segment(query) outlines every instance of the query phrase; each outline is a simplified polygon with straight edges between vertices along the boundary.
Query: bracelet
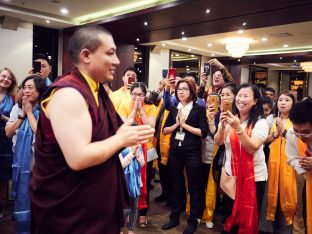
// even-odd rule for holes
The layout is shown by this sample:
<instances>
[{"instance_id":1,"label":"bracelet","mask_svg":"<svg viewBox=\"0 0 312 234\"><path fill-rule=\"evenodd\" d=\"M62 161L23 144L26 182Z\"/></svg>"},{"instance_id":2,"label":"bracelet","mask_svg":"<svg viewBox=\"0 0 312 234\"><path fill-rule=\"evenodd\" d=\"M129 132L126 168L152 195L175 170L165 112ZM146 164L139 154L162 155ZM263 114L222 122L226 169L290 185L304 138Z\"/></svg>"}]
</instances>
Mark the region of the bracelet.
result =
<instances>
[{"instance_id":1,"label":"bracelet","mask_svg":"<svg viewBox=\"0 0 312 234\"><path fill-rule=\"evenodd\" d=\"M244 131L244 129L240 130L242 131L236 131L237 135L239 135L243 133Z\"/></svg>"},{"instance_id":2,"label":"bracelet","mask_svg":"<svg viewBox=\"0 0 312 234\"><path fill-rule=\"evenodd\" d=\"M276 136L274 135L276 131L272 133L272 135L273 139L277 139L279 136L280 135Z\"/></svg>"}]
</instances>

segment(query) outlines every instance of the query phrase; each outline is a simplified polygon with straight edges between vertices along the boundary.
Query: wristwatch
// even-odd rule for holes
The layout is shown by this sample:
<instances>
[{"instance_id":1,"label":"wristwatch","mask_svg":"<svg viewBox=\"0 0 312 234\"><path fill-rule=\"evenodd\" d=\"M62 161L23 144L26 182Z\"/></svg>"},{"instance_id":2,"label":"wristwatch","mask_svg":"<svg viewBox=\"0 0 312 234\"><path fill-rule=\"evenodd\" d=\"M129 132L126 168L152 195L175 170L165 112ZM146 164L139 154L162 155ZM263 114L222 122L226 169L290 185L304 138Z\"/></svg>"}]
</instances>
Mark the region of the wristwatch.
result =
<instances>
[{"instance_id":1,"label":"wristwatch","mask_svg":"<svg viewBox=\"0 0 312 234\"><path fill-rule=\"evenodd\" d=\"M23 115L18 115L18 119L24 120L26 118L22 116Z\"/></svg>"},{"instance_id":2,"label":"wristwatch","mask_svg":"<svg viewBox=\"0 0 312 234\"><path fill-rule=\"evenodd\" d=\"M281 136L285 138L287 133L287 132L286 128L281 135L283 135Z\"/></svg>"}]
</instances>

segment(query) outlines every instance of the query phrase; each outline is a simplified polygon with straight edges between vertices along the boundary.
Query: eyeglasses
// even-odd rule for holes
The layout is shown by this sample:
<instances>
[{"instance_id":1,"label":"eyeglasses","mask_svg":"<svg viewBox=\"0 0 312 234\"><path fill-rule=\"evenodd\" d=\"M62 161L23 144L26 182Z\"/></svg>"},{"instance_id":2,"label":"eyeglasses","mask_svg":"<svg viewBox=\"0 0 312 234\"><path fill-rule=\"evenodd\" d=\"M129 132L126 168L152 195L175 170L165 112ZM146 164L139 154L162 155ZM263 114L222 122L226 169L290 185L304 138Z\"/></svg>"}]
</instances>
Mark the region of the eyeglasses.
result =
<instances>
[{"instance_id":1,"label":"eyeglasses","mask_svg":"<svg viewBox=\"0 0 312 234\"><path fill-rule=\"evenodd\" d=\"M296 132L292 129L291 131L290 129L290 133L291 133L297 136L298 137L306 138L310 136L311 136L312 132L311 130L309 133L300 133Z\"/></svg>"},{"instance_id":2,"label":"eyeglasses","mask_svg":"<svg viewBox=\"0 0 312 234\"><path fill-rule=\"evenodd\" d=\"M187 88L178 88L177 91L180 92L185 92L190 90Z\"/></svg>"},{"instance_id":3,"label":"eyeglasses","mask_svg":"<svg viewBox=\"0 0 312 234\"><path fill-rule=\"evenodd\" d=\"M131 95L134 97L144 97L146 96L142 93L138 94L139 93L132 93Z\"/></svg>"}]
</instances>

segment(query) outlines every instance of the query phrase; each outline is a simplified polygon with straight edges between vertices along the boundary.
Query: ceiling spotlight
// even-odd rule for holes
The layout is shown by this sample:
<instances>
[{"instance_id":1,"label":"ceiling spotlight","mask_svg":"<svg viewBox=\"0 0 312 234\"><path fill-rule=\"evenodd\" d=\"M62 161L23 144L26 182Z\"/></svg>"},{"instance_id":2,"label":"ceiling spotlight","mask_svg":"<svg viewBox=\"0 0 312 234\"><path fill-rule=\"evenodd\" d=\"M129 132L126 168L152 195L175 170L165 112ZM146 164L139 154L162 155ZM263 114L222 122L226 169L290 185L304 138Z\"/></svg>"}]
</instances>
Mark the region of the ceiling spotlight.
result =
<instances>
[{"instance_id":1,"label":"ceiling spotlight","mask_svg":"<svg viewBox=\"0 0 312 234\"><path fill-rule=\"evenodd\" d=\"M239 31L238 29L238 34L243 34L244 32L241 28Z\"/></svg>"},{"instance_id":2,"label":"ceiling spotlight","mask_svg":"<svg viewBox=\"0 0 312 234\"><path fill-rule=\"evenodd\" d=\"M138 38L136 38L136 41L139 42L141 40Z\"/></svg>"},{"instance_id":3,"label":"ceiling spotlight","mask_svg":"<svg viewBox=\"0 0 312 234\"><path fill-rule=\"evenodd\" d=\"M66 8L62 8L60 11L61 13L65 15L68 14L68 10Z\"/></svg>"},{"instance_id":4,"label":"ceiling spotlight","mask_svg":"<svg viewBox=\"0 0 312 234\"><path fill-rule=\"evenodd\" d=\"M210 9L206 9L206 14L209 14L210 13Z\"/></svg>"},{"instance_id":5,"label":"ceiling spotlight","mask_svg":"<svg viewBox=\"0 0 312 234\"><path fill-rule=\"evenodd\" d=\"M185 41L187 40L187 37L182 37L182 40Z\"/></svg>"},{"instance_id":6,"label":"ceiling spotlight","mask_svg":"<svg viewBox=\"0 0 312 234\"><path fill-rule=\"evenodd\" d=\"M37 45L35 45L35 48L37 48Z\"/></svg>"},{"instance_id":7,"label":"ceiling spotlight","mask_svg":"<svg viewBox=\"0 0 312 234\"><path fill-rule=\"evenodd\" d=\"M242 60L239 59L236 61L240 62Z\"/></svg>"},{"instance_id":8,"label":"ceiling spotlight","mask_svg":"<svg viewBox=\"0 0 312 234\"><path fill-rule=\"evenodd\" d=\"M186 33L183 31L180 33L183 35Z\"/></svg>"},{"instance_id":9,"label":"ceiling spotlight","mask_svg":"<svg viewBox=\"0 0 312 234\"><path fill-rule=\"evenodd\" d=\"M211 56L212 56L216 55L212 53Z\"/></svg>"},{"instance_id":10,"label":"ceiling spotlight","mask_svg":"<svg viewBox=\"0 0 312 234\"><path fill-rule=\"evenodd\" d=\"M50 23L50 20L48 20L44 21L48 24Z\"/></svg>"},{"instance_id":11,"label":"ceiling spotlight","mask_svg":"<svg viewBox=\"0 0 312 234\"><path fill-rule=\"evenodd\" d=\"M165 47L167 45L164 43L162 43L162 46Z\"/></svg>"},{"instance_id":12,"label":"ceiling spotlight","mask_svg":"<svg viewBox=\"0 0 312 234\"><path fill-rule=\"evenodd\" d=\"M280 60L284 59L282 58L284 57L280 57Z\"/></svg>"},{"instance_id":13,"label":"ceiling spotlight","mask_svg":"<svg viewBox=\"0 0 312 234\"><path fill-rule=\"evenodd\" d=\"M175 54L176 57L179 57L181 55L179 54Z\"/></svg>"},{"instance_id":14,"label":"ceiling spotlight","mask_svg":"<svg viewBox=\"0 0 312 234\"><path fill-rule=\"evenodd\" d=\"M139 57L139 60L142 60L142 57Z\"/></svg>"},{"instance_id":15,"label":"ceiling spotlight","mask_svg":"<svg viewBox=\"0 0 312 234\"><path fill-rule=\"evenodd\" d=\"M294 63L298 62L296 61L298 60L294 60Z\"/></svg>"},{"instance_id":16,"label":"ceiling spotlight","mask_svg":"<svg viewBox=\"0 0 312 234\"><path fill-rule=\"evenodd\" d=\"M193 53L191 56L192 57L194 57Z\"/></svg>"},{"instance_id":17,"label":"ceiling spotlight","mask_svg":"<svg viewBox=\"0 0 312 234\"><path fill-rule=\"evenodd\" d=\"M133 48L136 50L137 50L137 47Z\"/></svg>"},{"instance_id":18,"label":"ceiling spotlight","mask_svg":"<svg viewBox=\"0 0 312 234\"><path fill-rule=\"evenodd\" d=\"M207 45L208 47L212 47L213 44L212 43L208 43Z\"/></svg>"},{"instance_id":19,"label":"ceiling spotlight","mask_svg":"<svg viewBox=\"0 0 312 234\"><path fill-rule=\"evenodd\" d=\"M146 20L144 23L144 26L147 26L148 24L148 22Z\"/></svg>"},{"instance_id":20,"label":"ceiling spotlight","mask_svg":"<svg viewBox=\"0 0 312 234\"><path fill-rule=\"evenodd\" d=\"M246 26L247 23L245 22L241 25Z\"/></svg>"},{"instance_id":21,"label":"ceiling spotlight","mask_svg":"<svg viewBox=\"0 0 312 234\"><path fill-rule=\"evenodd\" d=\"M191 49L188 49L188 52L191 52Z\"/></svg>"},{"instance_id":22,"label":"ceiling spotlight","mask_svg":"<svg viewBox=\"0 0 312 234\"><path fill-rule=\"evenodd\" d=\"M264 36L261 40L263 41L267 41L268 39L265 37Z\"/></svg>"},{"instance_id":23,"label":"ceiling spotlight","mask_svg":"<svg viewBox=\"0 0 312 234\"><path fill-rule=\"evenodd\" d=\"M288 44L284 44L283 47L286 48L288 47Z\"/></svg>"},{"instance_id":24,"label":"ceiling spotlight","mask_svg":"<svg viewBox=\"0 0 312 234\"><path fill-rule=\"evenodd\" d=\"M257 62L252 63L255 65L256 63Z\"/></svg>"}]
</instances>

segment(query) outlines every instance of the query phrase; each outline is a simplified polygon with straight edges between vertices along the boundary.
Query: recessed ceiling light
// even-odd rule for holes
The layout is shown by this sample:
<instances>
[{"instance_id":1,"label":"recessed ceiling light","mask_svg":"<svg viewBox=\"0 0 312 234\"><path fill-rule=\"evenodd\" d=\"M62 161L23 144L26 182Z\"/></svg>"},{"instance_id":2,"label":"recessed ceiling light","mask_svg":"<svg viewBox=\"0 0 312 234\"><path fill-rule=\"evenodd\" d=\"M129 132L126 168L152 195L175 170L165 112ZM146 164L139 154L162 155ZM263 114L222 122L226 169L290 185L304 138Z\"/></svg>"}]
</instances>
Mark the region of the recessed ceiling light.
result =
<instances>
[{"instance_id":1,"label":"recessed ceiling light","mask_svg":"<svg viewBox=\"0 0 312 234\"><path fill-rule=\"evenodd\" d=\"M137 47L133 48L136 50L137 50Z\"/></svg>"},{"instance_id":2,"label":"recessed ceiling light","mask_svg":"<svg viewBox=\"0 0 312 234\"><path fill-rule=\"evenodd\" d=\"M255 64L256 64L256 62L252 63Z\"/></svg>"},{"instance_id":3,"label":"recessed ceiling light","mask_svg":"<svg viewBox=\"0 0 312 234\"><path fill-rule=\"evenodd\" d=\"M46 23L49 24L50 22L50 20L46 20Z\"/></svg>"},{"instance_id":4,"label":"recessed ceiling light","mask_svg":"<svg viewBox=\"0 0 312 234\"><path fill-rule=\"evenodd\" d=\"M298 62L296 61L298 60L294 60L294 63Z\"/></svg>"},{"instance_id":5,"label":"recessed ceiling light","mask_svg":"<svg viewBox=\"0 0 312 234\"><path fill-rule=\"evenodd\" d=\"M181 55L179 54L175 54L176 57L179 57Z\"/></svg>"},{"instance_id":6,"label":"recessed ceiling light","mask_svg":"<svg viewBox=\"0 0 312 234\"><path fill-rule=\"evenodd\" d=\"M246 26L247 23L245 22L244 21L242 25L245 26Z\"/></svg>"},{"instance_id":7,"label":"recessed ceiling light","mask_svg":"<svg viewBox=\"0 0 312 234\"><path fill-rule=\"evenodd\" d=\"M139 42L141 40L138 38L136 38L136 41Z\"/></svg>"},{"instance_id":8,"label":"recessed ceiling light","mask_svg":"<svg viewBox=\"0 0 312 234\"><path fill-rule=\"evenodd\" d=\"M167 45L164 43L162 43L162 46L165 47Z\"/></svg>"},{"instance_id":9,"label":"recessed ceiling light","mask_svg":"<svg viewBox=\"0 0 312 234\"><path fill-rule=\"evenodd\" d=\"M239 59L236 61L240 62L242 60Z\"/></svg>"},{"instance_id":10,"label":"recessed ceiling light","mask_svg":"<svg viewBox=\"0 0 312 234\"><path fill-rule=\"evenodd\" d=\"M212 43L208 43L207 45L208 47L212 47L213 44Z\"/></svg>"},{"instance_id":11,"label":"recessed ceiling light","mask_svg":"<svg viewBox=\"0 0 312 234\"><path fill-rule=\"evenodd\" d=\"M280 60L284 59L282 58L284 57L280 57Z\"/></svg>"},{"instance_id":12,"label":"recessed ceiling light","mask_svg":"<svg viewBox=\"0 0 312 234\"><path fill-rule=\"evenodd\" d=\"M183 35L186 33L183 31L180 33Z\"/></svg>"},{"instance_id":13,"label":"recessed ceiling light","mask_svg":"<svg viewBox=\"0 0 312 234\"><path fill-rule=\"evenodd\" d=\"M187 37L182 37L182 40L185 41L187 40Z\"/></svg>"},{"instance_id":14,"label":"recessed ceiling light","mask_svg":"<svg viewBox=\"0 0 312 234\"><path fill-rule=\"evenodd\" d=\"M35 45L35 48L37 48L37 45Z\"/></svg>"},{"instance_id":15,"label":"recessed ceiling light","mask_svg":"<svg viewBox=\"0 0 312 234\"><path fill-rule=\"evenodd\" d=\"M263 41L267 41L268 39L265 37L264 36L261 40Z\"/></svg>"},{"instance_id":16,"label":"recessed ceiling light","mask_svg":"<svg viewBox=\"0 0 312 234\"><path fill-rule=\"evenodd\" d=\"M288 47L288 44L284 44L283 47L286 48Z\"/></svg>"},{"instance_id":17,"label":"recessed ceiling light","mask_svg":"<svg viewBox=\"0 0 312 234\"><path fill-rule=\"evenodd\" d=\"M212 53L211 56L212 56L216 55Z\"/></svg>"},{"instance_id":18,"label":"recessed ceiling light","mask_svg":"<svg viewBox=\"0 0 312 234\"><path fill-rule=\"evenodd\" d=\"M148 24L148 22L146 20L144 23L144 26L147 26Z\"/></svg>"},{"instance_id":19,"label":"recessed ceiling light","mask_svg":"<svg viewBox=\"0 0 312 234\"><path fill-rule=\"evenodd\" d=\"M191 56L192 57L194 57L193 53Z\"/></svg>"},{"instance_id":20,"label":"recessed ceiling light","mask_svg":"<svg viewBox=\"0 0 312 234\"><path fill-rule=\"evenodd\" d=\"M188 49L188 52L191 52L191 49Z\"/></svg>"},{"instance_id":21,"label":"recessed ceiling light","mask_svg":"<svg viewBox=\"0 0 312 234\"><path fill-rule=\"evenodd\" d=\"M139 57L139 60L142 60L142 57Z\"/></svg>"},{"instance_id":22,"label":"recessed ceiling light","mask_svg":"<svg viewBox=\"0 0 312 234\"><path fill-rule=\"evenodd\" d=\"M62 8L60 11L61 13L65 15L68 14L68 10L66 8Z\"/></svg>"},{"instance_id":23,"label":"recessed ceiling light","mask_svg":"<svg viewBox=\"0 0 312 234\"><path fill-rule=\"evenodd\" d=\"M210 9L206 9L206 14L209 14L210 13Z\"/></svg>"},{"instance_id":24,"label":"recessed ceiling light","mask_svg":"<svg viewBox=\"0 0 312 234\"><path fill-rule=\"evenodd\" d=\"M243 34L245 32L241 29L239 30L238 31L239 34Z\"/></svg>"}]
</instances>

